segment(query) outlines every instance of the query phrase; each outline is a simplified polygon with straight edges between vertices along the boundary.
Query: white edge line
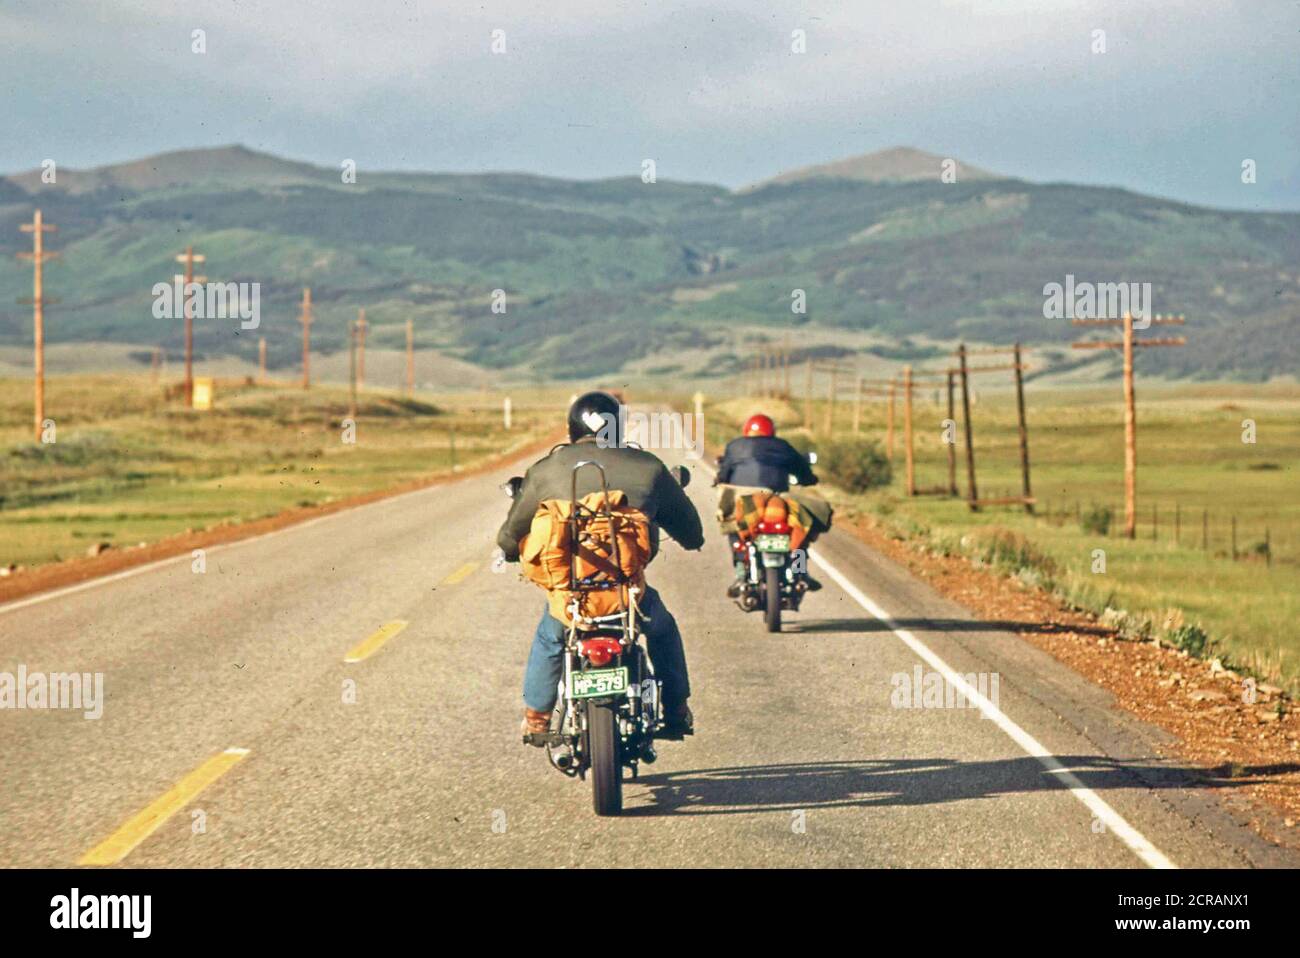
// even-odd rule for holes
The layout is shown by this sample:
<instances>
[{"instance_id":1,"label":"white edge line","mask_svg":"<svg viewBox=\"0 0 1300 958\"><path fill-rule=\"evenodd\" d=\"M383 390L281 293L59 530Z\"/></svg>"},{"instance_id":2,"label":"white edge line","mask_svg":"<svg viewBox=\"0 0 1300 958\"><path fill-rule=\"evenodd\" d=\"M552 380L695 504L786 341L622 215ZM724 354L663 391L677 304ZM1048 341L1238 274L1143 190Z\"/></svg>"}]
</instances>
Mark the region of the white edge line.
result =
<instances>
[{"instance_id":1,"label":"white edge line","mask_svg":"<svg viewBox=\"0 0 1300 958\"><path fill-rule=\"evenodd\" d=\"M1177 867L1146 838L1125 820L1118 812L1091 789L1086 786L1046 748L1011 719L909 631L899 627L890 615L858 589L851 581L825 559L809 551L809 557L820 567L852 598L870 614L885 624L905 645L937 671L1028 754L1035 758L1051 773L1114 834L1147 865L1153 868L1170 869Z\"/></svg>"},{"instance_id":2,"label":"white edge line","mask_svg":"<svg viewBox=\"0 0 1300 958\"><path fill-rule=\"evenodd\" d=\"M887 612L868 597L842 573L821 556L809 550L808 554L813 563L820 567L853 599L871 615L886 625L896 637L938 672L1015 742L1028 754L1036 759L1051 773L1114 834L1150 868L1177 869L1176 865L1130 824L1111 806L1092 790L1086 786L1046 748L1011 719L909 631L901 628ZM701 463L701 470L716 475L716 471Z\"/></svg>"}]
</instances>

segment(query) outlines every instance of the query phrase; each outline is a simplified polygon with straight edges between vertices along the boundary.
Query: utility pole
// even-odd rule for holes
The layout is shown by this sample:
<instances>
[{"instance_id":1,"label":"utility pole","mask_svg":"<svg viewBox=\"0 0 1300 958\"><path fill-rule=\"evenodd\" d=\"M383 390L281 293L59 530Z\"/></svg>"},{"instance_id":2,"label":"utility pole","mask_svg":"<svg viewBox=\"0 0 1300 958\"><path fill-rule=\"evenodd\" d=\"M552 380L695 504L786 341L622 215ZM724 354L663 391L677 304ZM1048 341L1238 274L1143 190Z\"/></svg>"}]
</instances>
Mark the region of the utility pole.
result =
<instances>
[{"instance_id":1,"label":"utility pole","mask_svg":"<svg viewBox=\"0 0 1300 958\"><path fill-rule=\"evenodd\" d=\"M349 333L350 357L349 365L350 377L350 408L349 417L355 422L357 413L358 370L357 361L357 347L359 323L350 324Z\"/></svg>"},{"instance_id":2,"label":"utility pole","mask_svg":"<svg viewBox=\"0 0 1300 958\"><path fill-rule=\"evenodd\" d=\"M912 414L912 369L911 365L905 365L903 372L904 404L904 436L906 471L906 495L911 496L915 495L914 456L913 443Z\"/></svg>"},{"instance_id":3,"label":"utility pole","mask_svg":"<svg viewBox=\"0 0 1300 958\"><path fill-rule=\"evenodd\" d=\"M406 322L406 379L405 383L407 396L412 398L414 391L414 382L415 378L414 365L414 349L413 320L409 318Z\"/></svg>"},{"instance_id":4,"label":"utility pole","mask_svg":"<svg viewBox=\"0 0 1300 958\"><path fill-rule=\"evenodd\" d=\"M976 481L970 408L969 381L967 359L967 350L965 344L961 343L958 349L960 380L961 384L964 434L965 438L968 479L968 496L969 506L973 511L979 508L977 504L978 496Z\"/></svg>"},{"instance_id":5,"label":"utility pole","mask_svg":"<svg viewBox=\"0 0 1300 958\"><path fill-rule=\"evenodd\" d=\"M837 383L837 375L838 367L832 364L829 368L830 376L828 391L828 403L826 417L826 433L828 439L833 437L834 423L834 417L836 401Z\"/></svg>"},{"instance_id":6,"label":"utility pole","mask_svg":"<svg viewBox=\"0 0 1300 958\"><path fill-rule=\"evenodd\" d=\"M1017 399L1019 445L1022 475L1022 490L1025 500L1024 507L1026 512L1032 515L1034 511L1031 488L1026 411L1024 392L1021 344L1018 342L1014 344L1013 353L1014 376ZM950 398L951 396L951 378L950 380Z\"/></svg>"},{"instance_id":7,"label":"utility pole","mask_svg":"<svg viewBox=\"0 0 1300 958\"><path fill-rule=\"evenodd\" d=\"M267 349L265 336L259 338L259 367L258 384L264 384L266 380L266 365Z\"/></svg>"},{"instance_id":8,"label":"utility pole","mask_svg":"<svg viewBox=\"0 0 1300 958\"><path fill-rule=\"evenodd\" d=\"M861 413L863 398L863 379L860 375L856 378L855 399L853 414L853 434L856 436L860 435Z\"/></svg>"},{"instance_id":9,"label":"utility pole","mask_svg":"<svg viewBox=\"0 0 1300 958\"><path fill-rule=\"evenodd\" d=\"M365 309L361 308L358 312L358 318L356 326L357 332L358 365L357 378L357 389L363 392L365 380L365 347L367 324Z\"/></svg>"},{"instance_id":10,"label":"utility pole","mask_svg":"<svg viewBox=\"0 0 1300 958\"><path fill-rule=\"evenodd\" d=\"M299 320L303 328L302 351L302 388L305 390L310 388L310 369L309 365L310 349L310 327L313 321L311 291L309 287L304 289Z\"/></svg>"},{"instance_id":11,"label":"utility pole","mask_svg":"<svg viewBox=\"0 0 1300 958\"><path fill-rule=\"evenodd\" d=\"M190 284L206 281L206 277L195 277L193 264L205 262L205 256L193 253L193 246L187 246L183 253L175 257L176 261L184 264L184 284L182 288L182 297L185 327L185 361L184 390L186 407L193 408L193 298L190 293Z\"/></svg>"},{"instance_id":12,"label":"utility pole","mask_svg":"<svg viewBox=\"0 0 1300 958\"><path fill-rule=\"evenodd\" d=\"M44 306L46 302L54 302L45 298L43 292L43 263L60 255L56 252L49 252L44 249L43 233L57 231L57 227L43 222L41 210L37 209L34 213L32 222L20 224L20 231L33 233L33 249L32 253L20 252L18 257L32 260L34 272L32 297L34 330L34 436L37 443L41 442L45 415L44 392Z\"/></svg>"},{"instance_id":13,"label":"utility pole","mask_svg":"<svg viewBox=\"0 0 1300 958\"><path fill-rule=\"evenodd\" d=\"M947 419L954 424L954 432L948 445L947 455L948 465L948 494L953 497L958 497L958 492L956 474L956 456L955 447L956 443L955 428L955 372L950 369L946 372L947 384Z\"/></svg>"},{"instance_id":14,"label":"utility pole","mask_svg":"<svg viewBox=\"0 0 1300 958\"><path fill-rule=\"evenodd\" d=\"M813 377L813 367L812 360L808 359L805 364L806 366L806 377L803 422L804 426L811 432L813 427L812 422L812 399Z\"/></svg>"},{"instance_id":15,"label":"utility pole","mask_svg":"<svg viewBox=\"0 0 1300 958\"><path fill-rule=\"evenodd\" d=\"M892 464L894 459L895 411L897 382L892 378L889 383L888 405L886 451L888 460Z\"/></svg>"},{"instance_id":16,"label":"utility pole","mask_svg":"<svg viewBox=\"0 0 1300 958\"><path fill-rule=\"evenodd\" d=\"M790 358L790 334L787 332L784 337L782 348L782 365L783 387L784 397L788 399L792 394L791 388L789 362Z\"/></svg>"},{"instance_id":17,"label":"utility pole","mask_svg":"<svg viewBox=\"0 0 1300 958\"><path fill-rule=\"evenodd\" d=\"M1132 539L1136 536L1136 412L1134 377L1134 349L1140 347L1167 347L1186 345L1185 337L1170 337L1142 340L1134 339L1132 315L1127 312L1122 319L1075 319L1071 324L1081 326L1123 326L1123 338L1118 341L1082 341L1071 344L1076 349L1119 349L1123 351L1125 446L1125 537ZM1156 325L1183 325L1185 321L1183 315L1166 317L1157 315L1152 322Z\"/></svg>"},{"instance_id":18,"label":"utility pole","mask_svg":"<svg viewBox=\"0 0 1300 958\"><path fill-rule=\"evenodd\" d=\"M160 365L160 347L154 347L151 353L151 383L155 384L159 381Z\"/></svg>"}]
</instances>

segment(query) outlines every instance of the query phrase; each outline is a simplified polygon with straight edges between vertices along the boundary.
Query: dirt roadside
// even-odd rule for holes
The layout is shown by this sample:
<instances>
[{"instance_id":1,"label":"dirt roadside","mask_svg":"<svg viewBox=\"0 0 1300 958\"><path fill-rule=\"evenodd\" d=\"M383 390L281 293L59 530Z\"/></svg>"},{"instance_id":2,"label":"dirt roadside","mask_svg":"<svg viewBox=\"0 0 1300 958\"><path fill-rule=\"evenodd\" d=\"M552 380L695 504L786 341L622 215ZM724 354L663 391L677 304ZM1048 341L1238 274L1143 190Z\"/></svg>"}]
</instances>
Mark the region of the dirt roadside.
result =
<instances>
[{"instance_id":1,"label":"dirt roadside","mask_svg":"<svg viewBox=\"0 0 1300 958\"><path fill-rule=\"evenodd\" d=\"M1206 784L1229 780L1251 801L1279 810L1282 819L1247 809L1251 826L1262 836L1286 847L1300 847L1300 720L1290 700L1269 686L1256 687L1211 659L1201 660L1165 645L1127 639L1089 613L1065 607L1052 596L957 556L936 556L910 540L895 538L867 516L838 516L836 525L904 567L938 591L985 620L1012 624L1005 626L1114 695L1118 706L1175 736L1169 755L1201 766Z\"/></svg>"},{"instance_id":2,"label":"dirt roadside","mask_svg":"<svg viewBox=\"0 0 1300 958\"><path fill-rule=\"evenodd\" d=\"M555 433L460 471L413 480L396 486L312 506L290 509L271 516L245 522L230 521L207 529L173 535L142 546L108 550L98 555L81 557L34 567L0 580L0 604L32 595L117 573L138 566L185 554L194 550L251 538L336 512L410 492L440 485L489 472L512 460L544 451L564 439L560 433Z\"/></svg>"}]
</instances>

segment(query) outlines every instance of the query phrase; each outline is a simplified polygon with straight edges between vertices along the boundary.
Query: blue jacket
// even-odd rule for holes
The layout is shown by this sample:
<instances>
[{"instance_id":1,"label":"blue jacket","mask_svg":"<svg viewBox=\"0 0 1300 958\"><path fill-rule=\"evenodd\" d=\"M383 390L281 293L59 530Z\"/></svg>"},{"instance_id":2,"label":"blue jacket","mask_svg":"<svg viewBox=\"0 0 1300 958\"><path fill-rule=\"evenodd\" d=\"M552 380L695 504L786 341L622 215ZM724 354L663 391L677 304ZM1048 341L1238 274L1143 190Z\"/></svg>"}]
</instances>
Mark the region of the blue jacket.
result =
<instances>
[{"instance_id":1,"label":"blue jacket","mask_svg":"<svg viewBox=\"0 0 1300 958\"><path fill-rule=\"evenodd\" d=\"M789 476L794 475L801 486L815 485L817 481L806 458L798 453L788 442L777 437L739 437L728 443L717 476L718 484L759 487L776 492L784 492L789 490Z\"/></svg>"}]
</instances>

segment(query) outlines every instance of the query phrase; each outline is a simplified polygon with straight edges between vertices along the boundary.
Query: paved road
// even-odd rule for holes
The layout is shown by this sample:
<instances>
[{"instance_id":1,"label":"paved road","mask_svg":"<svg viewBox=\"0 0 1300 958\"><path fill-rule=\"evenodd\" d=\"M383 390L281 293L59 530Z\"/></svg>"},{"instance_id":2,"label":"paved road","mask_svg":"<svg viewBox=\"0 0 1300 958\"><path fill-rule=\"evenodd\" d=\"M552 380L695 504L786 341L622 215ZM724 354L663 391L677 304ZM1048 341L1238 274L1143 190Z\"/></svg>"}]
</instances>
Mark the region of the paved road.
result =
<instances>
[{"instance_id":1,"label":"paved road","mask_svg":"<svg viewBox=\"0 0 1300 958\"><path fill-rule=\"evenodd\" d=\"M529 638L544 601L536 587L490 568L490 551L507 502L494 487L515 468L378 503L210 552L202 575L185 558L52 598L0 608L0 672L103 672L107 699L99 721L71 711L0 711L0 865L69 866L83 860L139 866L445 865L1058 866L1098 867L1296 865L1296 858L1264 844L1225 809L1226 795L1189 788L1179 772L1152 758L1157 734L1111 710L1107 695L1014 636L990 629L857 541L834 533L818 545L825 588L775 637L725 599L726 546L714 535L701 555L666 546L651 575L681 622L692 670L699 735L662 746L660 761L625 786L626 817L595 819L587 786L551 771L540 752L518 745L519 685ZM891 706L892 676L922 672L998 673L997 707L900 709ZM707 477L699 472L691 491L703 514L711 515Z\"/></svg>"}]
</instances>

